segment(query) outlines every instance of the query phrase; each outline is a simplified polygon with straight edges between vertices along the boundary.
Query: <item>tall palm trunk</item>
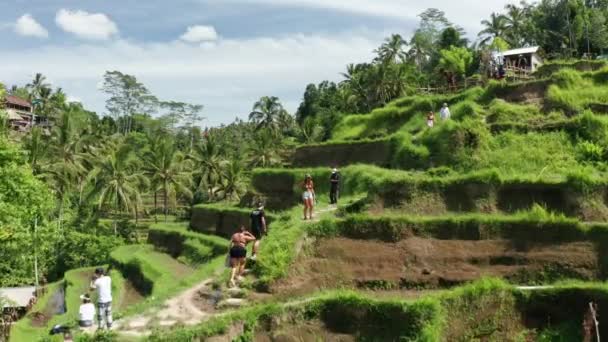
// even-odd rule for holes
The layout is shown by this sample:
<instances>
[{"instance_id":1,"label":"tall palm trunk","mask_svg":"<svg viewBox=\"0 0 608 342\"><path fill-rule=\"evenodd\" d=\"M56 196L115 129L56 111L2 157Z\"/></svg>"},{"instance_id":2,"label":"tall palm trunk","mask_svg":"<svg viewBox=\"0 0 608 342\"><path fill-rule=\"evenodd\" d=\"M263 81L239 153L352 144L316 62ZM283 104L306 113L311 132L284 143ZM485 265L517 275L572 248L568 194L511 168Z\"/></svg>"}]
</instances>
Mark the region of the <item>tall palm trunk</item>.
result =
<instances>
[{"instance_id":1,"label":"tall palm trunk","mask_svg":"<svg viewBox=\"0 0 608 342\"><path fill-rule=\"evenodd\" d=\"M158 191L154 190L154 217L155 223L158 223L157 216L157 192Z\"/></svg>"},{"instance_id":2,"label":"tall palm trunk","mask_svg":"<svg viewBox=\"0 0 608 342\"><path fill-rule=\"evenodd\" d=\"M165 179L163 182L164 201L164 218L165 224L167 221L168 201L167 181Z\"/></svg>"}]
</instances>

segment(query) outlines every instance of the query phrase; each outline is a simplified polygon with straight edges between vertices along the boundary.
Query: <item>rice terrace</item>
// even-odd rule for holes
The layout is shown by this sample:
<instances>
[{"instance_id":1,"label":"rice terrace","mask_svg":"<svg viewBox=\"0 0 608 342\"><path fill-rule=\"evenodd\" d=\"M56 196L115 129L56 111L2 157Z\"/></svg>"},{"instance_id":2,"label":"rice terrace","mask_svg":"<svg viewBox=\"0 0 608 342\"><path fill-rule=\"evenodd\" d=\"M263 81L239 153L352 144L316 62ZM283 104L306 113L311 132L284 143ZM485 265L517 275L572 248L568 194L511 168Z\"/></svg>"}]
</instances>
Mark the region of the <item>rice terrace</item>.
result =
<instances>
[{"instance_id":1,"label":"rice terrace","mask_svg":"<svg viewBox=\"0 0 608 342\"><path fill-rule=\"evenodd\" d=\"M608 338L608 54L608 2L603 0L465 1L459 5L442 0L420 4L413 1L214 1L136 2L50 0L45 6L10 0L0 6L0 26L5 44L0 59L0 342L75 341L256 341L598 341Z\"/></svg>"}]
</instances>

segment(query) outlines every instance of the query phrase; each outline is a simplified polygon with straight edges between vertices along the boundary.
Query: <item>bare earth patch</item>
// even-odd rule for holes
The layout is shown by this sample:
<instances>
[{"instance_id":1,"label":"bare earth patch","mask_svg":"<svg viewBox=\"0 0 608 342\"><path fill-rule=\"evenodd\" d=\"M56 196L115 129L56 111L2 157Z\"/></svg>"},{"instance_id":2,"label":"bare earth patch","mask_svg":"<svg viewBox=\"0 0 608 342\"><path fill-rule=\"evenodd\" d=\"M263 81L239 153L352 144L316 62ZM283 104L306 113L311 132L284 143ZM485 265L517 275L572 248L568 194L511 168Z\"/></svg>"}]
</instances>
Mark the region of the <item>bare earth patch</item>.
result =
<instances>
[{"instance_id":1,"label":"bare earth patch","mask_svg":"<svg viewBox=\"0 0 608 342\"><path fill-rule=\"evenodd\" d=\"M351 287L385 289L422 288L432 288L445 287L459 284L486 276L504 277L518 283L534 282L534 280L559 275L565 275L571 278L592 280L598 278L599 268L595 246L588 242L581 242L547 245L516 245L510 240L484 240L478 241L425 239L414 237L396 243L342 238L321 239L305 253L299 256L288 276L273 286L273 292L286 295L303 294L322 289L341 287Z\"/></svg>"}]
</instances>

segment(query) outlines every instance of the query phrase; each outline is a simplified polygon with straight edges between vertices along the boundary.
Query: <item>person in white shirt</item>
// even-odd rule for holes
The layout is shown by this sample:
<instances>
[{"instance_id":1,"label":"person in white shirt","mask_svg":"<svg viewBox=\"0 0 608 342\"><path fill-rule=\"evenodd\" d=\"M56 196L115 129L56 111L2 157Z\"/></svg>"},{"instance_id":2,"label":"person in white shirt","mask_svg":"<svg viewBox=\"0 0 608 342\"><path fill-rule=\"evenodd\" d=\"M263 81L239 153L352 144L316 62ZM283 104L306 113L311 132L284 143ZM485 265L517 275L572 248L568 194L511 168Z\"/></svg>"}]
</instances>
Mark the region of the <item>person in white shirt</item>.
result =
<instances>
[{"instance_id":1,"label":"person in white shirt","mask_svg":"<svg viewBox=\"0 0 608 342\"><path fill-rule=\"evenodd\" d=\"M112 304L111 283L111 278L107 275L105 273L103 268L97 268L91 284L91 288L96 289L98 297L98 325L99 329L103 329L105 325L109 330L112 325L111 302Z\"/></svg>"},{"instance_id":2,"label":"person in white shirt","mask_svg":"<svg viewBox=\"0 0 608 342\"><path fill-rule=\"evenodd\" d=\"M444 120L450 119L451 114L448 106L447 103L444 103L443 106L440 111L440 117L443 121Z\"/></svg>"},{"instance_id":3,"label":"person in white shirt","mask_svg":"<svg viewBox=\"0 0 608 342\"><path fill-rule=\"evenodd\" d=\"M91 327L93 324L95 313L95 307L91 300L89 294L84 294L79 297L82 301L79 310L79 326L84 328L87 327Z\"/></svg>"}]
</instances>

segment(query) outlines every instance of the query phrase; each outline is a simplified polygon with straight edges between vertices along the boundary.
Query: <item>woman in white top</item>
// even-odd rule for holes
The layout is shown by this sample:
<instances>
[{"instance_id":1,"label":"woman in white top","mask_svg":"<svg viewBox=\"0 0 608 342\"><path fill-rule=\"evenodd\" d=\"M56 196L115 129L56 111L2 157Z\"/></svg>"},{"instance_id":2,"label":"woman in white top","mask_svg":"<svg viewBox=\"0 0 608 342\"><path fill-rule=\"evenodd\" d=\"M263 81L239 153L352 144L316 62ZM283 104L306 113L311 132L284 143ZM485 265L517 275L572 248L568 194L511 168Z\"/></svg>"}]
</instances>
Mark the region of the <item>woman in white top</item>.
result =
<instances>
[{"instance_id":1,"label":"woman in white top","mask_svg":"<svg viewBox=\"0 0 608 342\"><path fill-rule=\"evenodd\" d=\"M84 294L79 297L82 301L79 310L79 327L91 327L93 324L95 313L95 307L91 300L90 296L88 294Z\"/></svg>"}]
</instances>

